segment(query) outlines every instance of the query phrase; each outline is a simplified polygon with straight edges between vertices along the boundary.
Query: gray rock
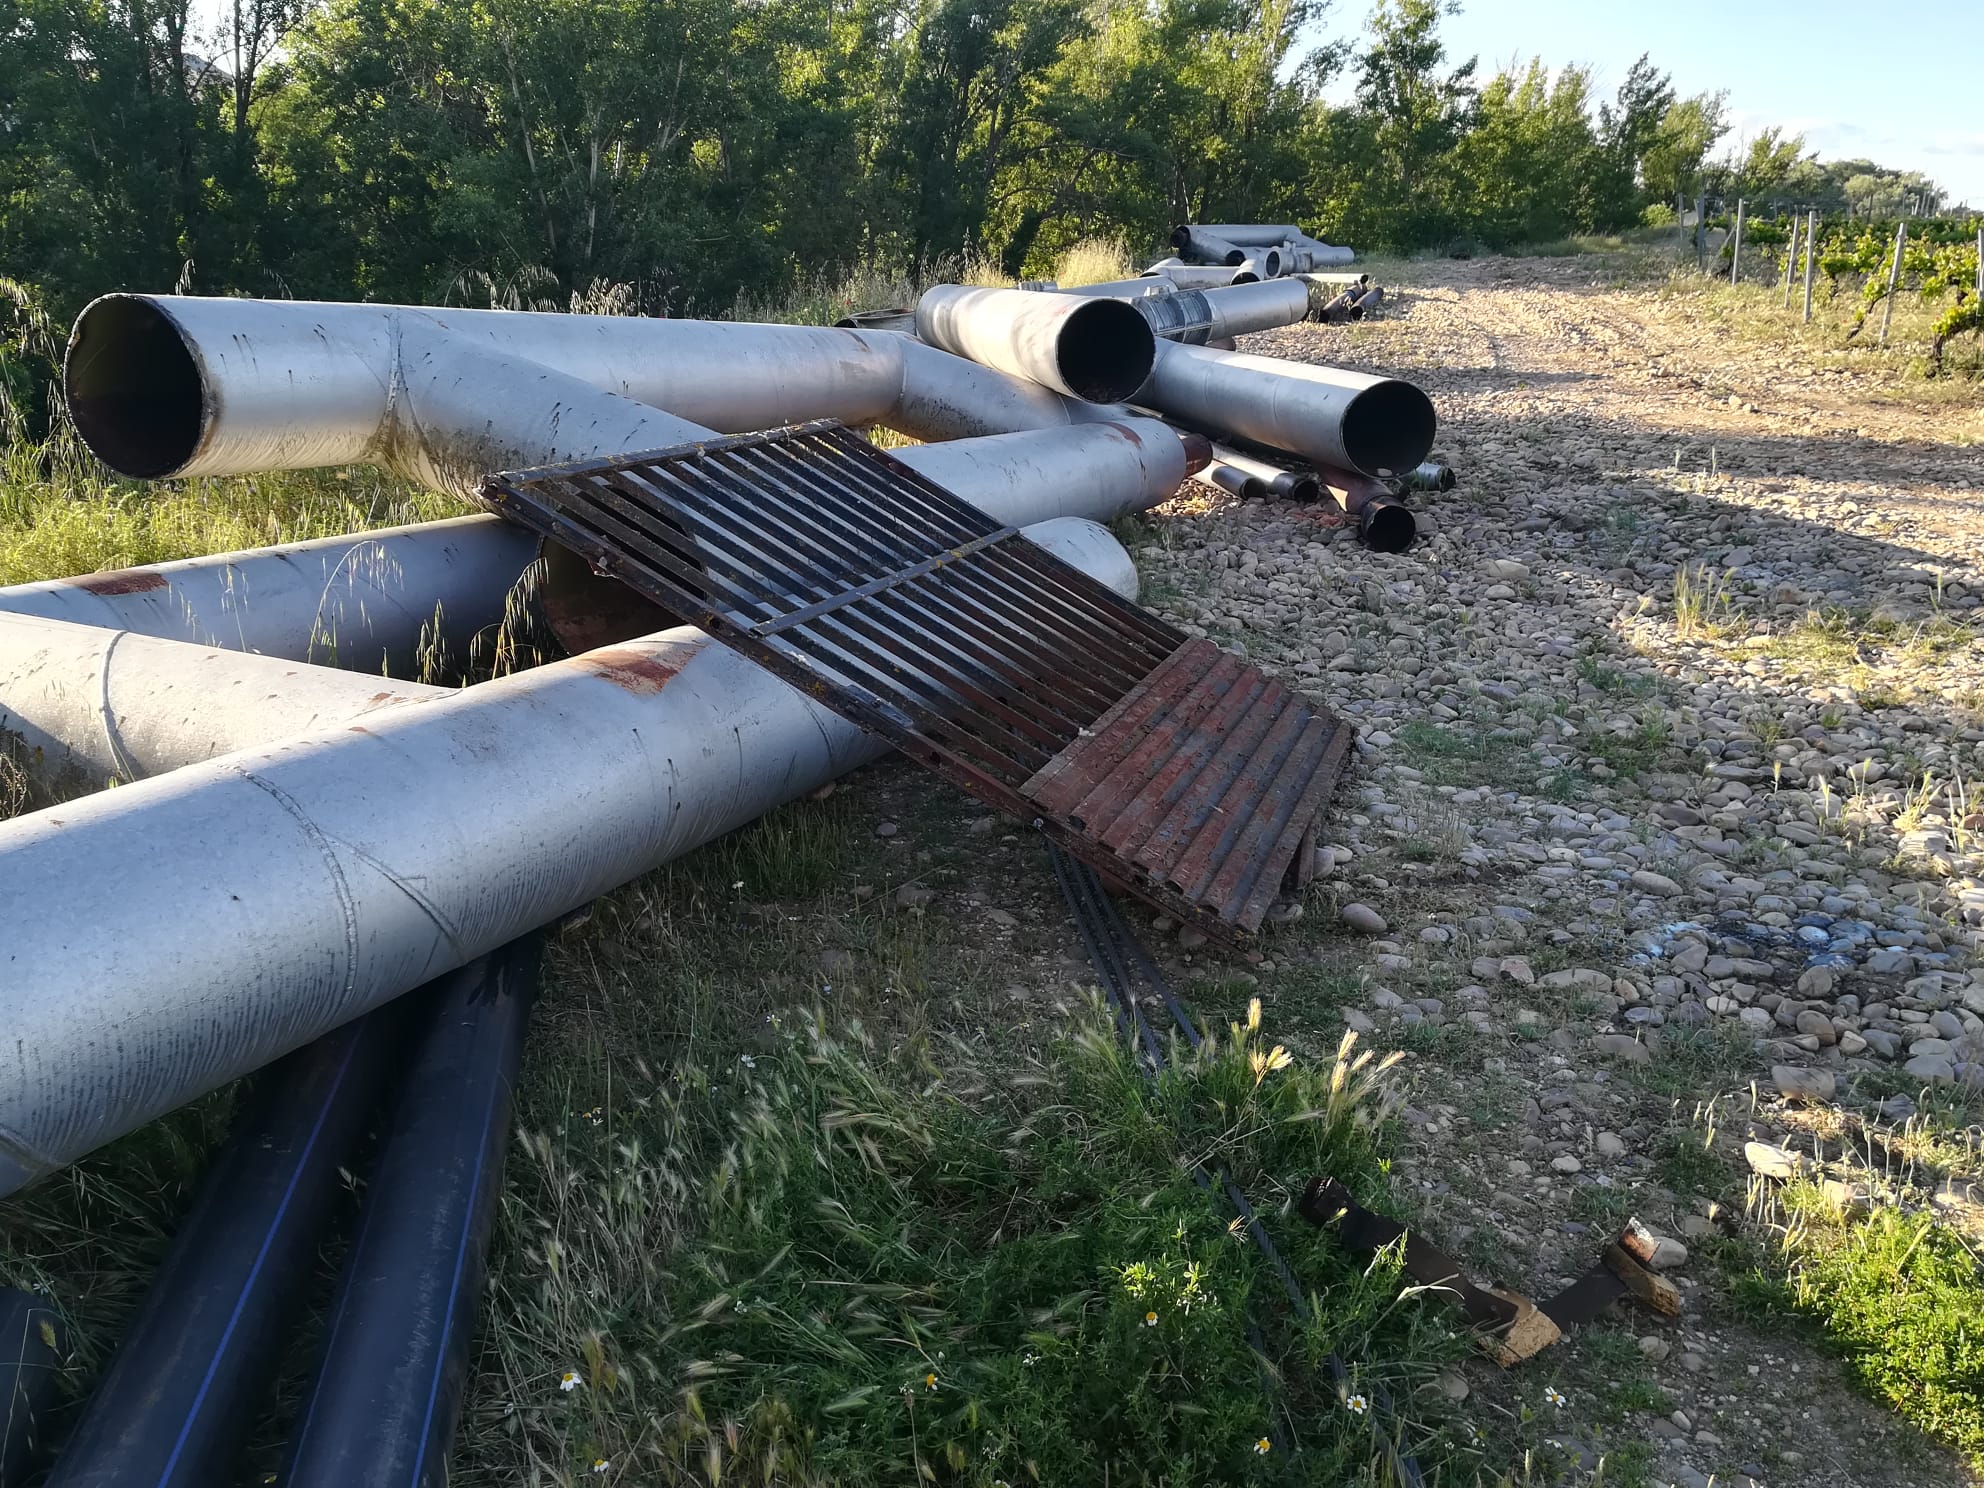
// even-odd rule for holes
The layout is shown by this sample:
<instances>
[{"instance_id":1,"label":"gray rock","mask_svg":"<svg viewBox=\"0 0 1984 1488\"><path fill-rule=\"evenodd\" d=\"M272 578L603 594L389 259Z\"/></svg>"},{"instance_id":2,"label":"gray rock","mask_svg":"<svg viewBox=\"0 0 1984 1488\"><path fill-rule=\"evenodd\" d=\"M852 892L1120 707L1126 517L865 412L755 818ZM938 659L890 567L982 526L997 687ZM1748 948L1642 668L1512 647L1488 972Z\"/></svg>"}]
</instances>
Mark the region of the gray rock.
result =
<instances>
[{"instance_id":1,"label":"gray rock","mask_svg":"<svg viewBox=\"0 0 1984 1488\"><path fill-rule=\"evenodd\" d=\"M1651 1060L1651 1052L1647 1046L1626 1034L1605 1034L1592 1037L1591 1046L1599 1054L1608 1057L1621 1059L1636 1065L1648 1065Z\"/></svg>"},{"instance_id":2,"label":"gray rock","mask_svg":"<svg viewBox=\"0 0 1984 1488\"><path fill-rule=\"evenodd\" d=\"M1344 923L1361 933L1376 935L1386 933L1389 927L1385 919L1375 910L1365 904L1353 902L1341 907L1340 916Z\"/></svg>"},{"instance_id":3,"label":"gray rock","mask_svg":"<svg viewBox=\"0 0 1984 1488\"><path fill-rule=\"evenodd\" d=\"M1646 869L1633 871L1631 878L1633 884L1645 891L1660 897L1678 897L1683 891L1681 886L1669 877Z\"/></svg>"},{"instance_id":4,"label":"gray rock","mask_svg":"<svg viewBox=\"0 0 1984 1488\"><path fill-rule=\"evenodd\" d=\"M1802 1155L1776 1145L1753 1140L1745 1143L1744 1157L1751 1170L1765 1177L1783 1180L1795 1177L1804 1168L1806 1160Z\"/></svg>"},{"instance_id":5,"label":"gray rock","mask_svg":"<svg viewBox=\"0 0 1984 1488\"><path fill-rule=\"evenodd\" d=\"M1954 1062L1946 1056L1935 1054L1923 1054L1910 1058L1903 1066L1904 1072L1911 1077L1931 1085L1953 1085L1955 1078Z\"/></svg>"},{"instance_id":6,"label":"gray rock","mask_svg":"<svg viewBox=\"0 0 1984 1488\"><path fill-rule=\"evenodd\" d=\"M1835 1077L1830 1071L1797 1066L1777 1065L1772 1068L1772 1078L1780 1092L1789 1098L1810 1101L1825 1102L1833 1100L1836 1086Z\"/></svg>"}]
</instances>

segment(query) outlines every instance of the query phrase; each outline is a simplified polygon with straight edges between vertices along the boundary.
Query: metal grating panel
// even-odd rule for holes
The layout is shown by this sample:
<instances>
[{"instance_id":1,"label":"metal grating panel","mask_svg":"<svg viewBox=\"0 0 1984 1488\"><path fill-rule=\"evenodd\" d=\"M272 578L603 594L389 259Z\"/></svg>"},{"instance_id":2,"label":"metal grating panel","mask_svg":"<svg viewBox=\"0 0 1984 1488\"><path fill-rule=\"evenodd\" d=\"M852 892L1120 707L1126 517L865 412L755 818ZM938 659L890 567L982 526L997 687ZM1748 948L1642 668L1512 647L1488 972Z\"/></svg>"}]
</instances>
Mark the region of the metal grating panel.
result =
<instances>
[{"instance_id":1,"label":"metal grating panel","mask_svg":"<svg viewBox=\"0 0 1984 1488\"><path fill-rule=\"evenodd\" d=\"M992 805L1037 824L1076 856L1170 912L1226 937L1256 929L1342 766L1341 727L1331 716L1203 641L1194 641L833 422L823 422L647 453L495 476L482 489L491 505L571 550ZM1092 832L1036 793L1043 782L1065 793L1084 780L1112 806Z\"/></svg>"}]
</instances>

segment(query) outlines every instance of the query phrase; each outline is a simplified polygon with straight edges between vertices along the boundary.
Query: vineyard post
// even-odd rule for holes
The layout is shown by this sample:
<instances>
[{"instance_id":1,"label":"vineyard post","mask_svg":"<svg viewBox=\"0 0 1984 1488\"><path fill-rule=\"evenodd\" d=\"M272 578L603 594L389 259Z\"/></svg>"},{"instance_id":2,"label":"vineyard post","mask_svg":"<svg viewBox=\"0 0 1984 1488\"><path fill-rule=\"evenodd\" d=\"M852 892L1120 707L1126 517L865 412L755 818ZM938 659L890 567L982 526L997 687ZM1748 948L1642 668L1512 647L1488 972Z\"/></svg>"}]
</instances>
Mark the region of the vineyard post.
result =
<instances>
[{"instance_id":1,"label":"vineyard post","mask_svg":"<svg viewBox=\"0 0 1984 1488\"><path fill-rule=\"evenodd\" d=\"M1737 284L1745 216L1745 203L1740 197L1737 206L1732 242L1732 261L1730 275L1731 285Z\"/></svg>"},{"instance_id":2,"label":"vineyard post","mask_svg":"<svg viewBox=\"0 0 1984 1488\"><path fill-rule=\"evenodd\" d=\"M1896 241L1891 266L1880 334L1879 344L1884 347L1887 343L1893 305L1904 251L1906 235L1906 225L1905 220L1898 224Z\"/></svg>"},{"instance_id":3,"label":"vineyard post","mask_svg":"<svg viewBox=\"0 0 1984 1488\"><path fill-rule=\"evenodd\" d=\"M1977 235L1976 274L1976 296L1978 305L1984 305L1984 225L1980 225ZM1984 319L1980 319L1979 332L1980 342L1984 342Z\"/></svg>"},{"instance_id":4,"label":"vineyard post","mask_svg":"<svg viewBox=\"0 0 1984 1488\"><path fill-rule=\"evenodd\" d=\"M1792 215L1792 245L1784 251L1784 308L1789 311L1792 306L1792 270L1798 269L1798 215L1795 211Z\"/></svg>"},{"instance_id":5,"label":"vineyard post","mask_svg":"<svg viewBox=\"0 0 1984 1488\"><path fill-rule=\"evenodd\" d=\"M1806 223L1803 283L1803 322L1809 324L1812 317L1812 311L1815 256L1816 210L1808 210Z\"/></svg>"},{"instance_id":6,"label":"vineyard post","mask_svg":"<svg viewBox=\"0 0 1984 1488\"><path fill-rule=\"evenodd\" d=\"M1706 196L1704 192L1698 194L1696 201L1695 245L1698 263L1698 272L1705 271L1705 252L1707 228L1706 221Z\"/></svg>"}]
</instances>

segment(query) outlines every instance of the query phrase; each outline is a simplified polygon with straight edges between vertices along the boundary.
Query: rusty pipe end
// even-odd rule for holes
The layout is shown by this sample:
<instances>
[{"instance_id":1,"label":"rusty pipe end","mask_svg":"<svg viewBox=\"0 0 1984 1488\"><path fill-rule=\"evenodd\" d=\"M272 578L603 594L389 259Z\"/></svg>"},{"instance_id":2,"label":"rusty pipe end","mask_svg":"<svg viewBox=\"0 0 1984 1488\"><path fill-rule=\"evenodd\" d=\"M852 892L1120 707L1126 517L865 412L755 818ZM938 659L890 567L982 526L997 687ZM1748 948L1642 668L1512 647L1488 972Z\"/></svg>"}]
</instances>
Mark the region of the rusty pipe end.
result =
<instances>
[{"instance_id":1,"label":"rusty pipe end","mask_svg":"<svg viewBox=\"0 0 1984 1488\"><path fill-rule=\"evenodd\" d=\"M1392 497L1386 496L1369 501L1358 514L1358 535L1364 544L1375 551L1389 553L1401 553L1410 548L1417 535L1416 519L1410 509Z\"/></svg>"},{"instance_id":2,"label":"rusty pipe end","mask_svg":"<svg viewBox=\"0 0 1984 1488\"><path fill-rule=\"evenodd\" d=\"M1191 473L1204 469L1214 459L1212 442L1207 436L1191 431L1177 430L1178 436L1183 447L1187 471Z\"/></svg>"}]
</instances>

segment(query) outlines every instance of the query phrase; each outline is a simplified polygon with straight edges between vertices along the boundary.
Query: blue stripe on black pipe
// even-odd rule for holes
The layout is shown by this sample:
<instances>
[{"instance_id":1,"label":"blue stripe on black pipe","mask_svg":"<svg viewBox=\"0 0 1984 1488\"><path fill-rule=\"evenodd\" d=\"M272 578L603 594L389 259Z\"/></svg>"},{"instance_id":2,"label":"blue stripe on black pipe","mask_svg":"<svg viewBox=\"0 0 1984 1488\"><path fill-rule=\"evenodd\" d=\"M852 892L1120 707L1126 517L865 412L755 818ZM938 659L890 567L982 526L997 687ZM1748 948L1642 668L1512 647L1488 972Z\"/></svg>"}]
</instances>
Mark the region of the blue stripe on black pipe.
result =
<instances>
[{"instance_id":1,"label":"blue stripe on black pipe","mask_svg":"<svg viewBox=\"0 0 1984 1488\"><path fill-rule=\"evenodd\" d=\"M444 980L434 1020L416 1055L368 1190L356 1239L341 1278L321 1362L292 1434L280 1482L287 1488L408 1488L446 1483L446 1460L460 1413L489 1242L497 1215L513 1091L538 978L541 938L526 936Z\"/></svg>"},{"instance_id":2,"label":"blue stripe on black pipe","mask_svg":"<svg viewBox=\"0 0 1984 1488\"><path fill-rule=\"evenodd\" d=\"M340 1168L350 1163L404 1040L408 1007L420 992L331 1033L269 1067L254 1085L134 1319L49 1480L46 1488L195 1488L228 1481L245 1431L269 1393L272 1373L309 1288L321 1244L342 1187Z\"/></svg>"}]
</instances>

